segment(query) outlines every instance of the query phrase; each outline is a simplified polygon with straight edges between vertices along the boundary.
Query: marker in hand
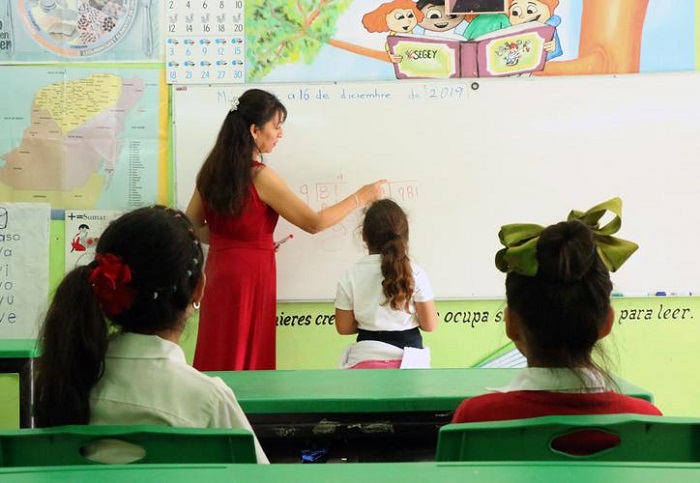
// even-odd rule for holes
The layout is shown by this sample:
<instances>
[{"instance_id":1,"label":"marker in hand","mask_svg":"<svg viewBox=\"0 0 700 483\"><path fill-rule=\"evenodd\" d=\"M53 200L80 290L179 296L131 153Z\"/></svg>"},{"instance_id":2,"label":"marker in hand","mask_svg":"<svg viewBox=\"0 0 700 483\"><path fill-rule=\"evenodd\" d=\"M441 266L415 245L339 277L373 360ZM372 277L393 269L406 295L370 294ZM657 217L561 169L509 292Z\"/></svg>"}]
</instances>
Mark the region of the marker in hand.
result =
<instances>
[{"instance_id":1,"label":"marker in hand","mask_svg":"<svg viewBox=\"0 0 700 483\"><path fill-rule=\"evenodd\" d=\"M285 243L291 239L293 239L294 235L292 234L290 234L278 241L274 242L274 248L276 252L282 244Z\"/></svg>"}]
</instances>

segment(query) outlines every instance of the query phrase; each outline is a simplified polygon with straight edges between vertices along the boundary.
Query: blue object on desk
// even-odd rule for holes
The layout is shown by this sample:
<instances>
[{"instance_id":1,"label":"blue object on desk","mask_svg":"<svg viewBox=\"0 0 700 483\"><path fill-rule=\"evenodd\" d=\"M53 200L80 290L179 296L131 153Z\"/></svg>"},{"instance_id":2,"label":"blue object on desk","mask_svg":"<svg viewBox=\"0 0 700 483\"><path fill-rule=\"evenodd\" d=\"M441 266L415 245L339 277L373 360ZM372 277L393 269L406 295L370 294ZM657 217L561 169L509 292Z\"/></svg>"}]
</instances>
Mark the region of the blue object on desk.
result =
<instances>
[{"instance_id":1,"label":"blue object on desk","mask_svg":"<svg viewBox=\"0 0 700 483\"><path fill-rule=\"evenodd\" d=\"M301 457L302 463L324 463L328 461L328 449L319 449L317 450L307 450L303 451Z\"/></svg>"}]
</instances>

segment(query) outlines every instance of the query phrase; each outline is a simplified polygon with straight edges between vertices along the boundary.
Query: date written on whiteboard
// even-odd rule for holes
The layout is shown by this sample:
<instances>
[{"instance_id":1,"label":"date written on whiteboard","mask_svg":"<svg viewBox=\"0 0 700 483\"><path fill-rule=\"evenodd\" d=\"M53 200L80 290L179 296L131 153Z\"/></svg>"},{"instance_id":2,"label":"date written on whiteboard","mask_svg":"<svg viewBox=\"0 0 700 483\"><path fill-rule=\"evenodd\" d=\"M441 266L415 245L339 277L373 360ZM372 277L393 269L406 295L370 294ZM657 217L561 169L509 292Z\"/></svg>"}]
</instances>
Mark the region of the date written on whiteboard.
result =
<instances>
[{"instance_id":1,"label":"date written on whiteboard","mask_svg":"<svg viewBox=\"0 0 700 483\"><path fill-rule=\"evenodd\" d=\"M465 98L468 94L466 85L460 84L431 84L423 86L423 91L411 88L409 99L414 100L422 99L431 100L457 100Z\"/></svg>"}]
</instances>

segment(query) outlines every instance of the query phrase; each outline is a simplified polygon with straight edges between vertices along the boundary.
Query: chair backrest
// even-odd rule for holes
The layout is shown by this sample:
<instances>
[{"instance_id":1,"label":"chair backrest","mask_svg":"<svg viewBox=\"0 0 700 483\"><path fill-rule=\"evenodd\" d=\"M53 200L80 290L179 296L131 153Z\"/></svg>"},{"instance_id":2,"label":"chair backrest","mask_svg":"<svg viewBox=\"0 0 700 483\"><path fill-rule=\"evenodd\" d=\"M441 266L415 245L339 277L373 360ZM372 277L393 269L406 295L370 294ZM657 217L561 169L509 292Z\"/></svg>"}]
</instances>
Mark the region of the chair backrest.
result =
<instances>
[{"instance_id":1,"label":"chair backrest","mask_svg":"<svg viewBox=\"0 0 700 483\"><path fill-rule=\"evenodd\" d=\"M570 416L553 416L505 421L451 424L443 426L439 432L436 459L440 461L540 461L573 460L673 462L700 462L700 419L630 414Z\"/></svg>"},{"instance_id":2,"label":"chair backrest","mask_svg":"<svg viewBox=\"0 0 700 483\"><path fill-rule=\"evenodd\" d=\"M0 431L0 467L68 465L94 464L98 462L132 462L140 464L167 463L256 463L253 433L242 429L222 429L184 428L160 426L118 426L78 425L47 428L11 430Z\"/></svg>"}]
</instances>

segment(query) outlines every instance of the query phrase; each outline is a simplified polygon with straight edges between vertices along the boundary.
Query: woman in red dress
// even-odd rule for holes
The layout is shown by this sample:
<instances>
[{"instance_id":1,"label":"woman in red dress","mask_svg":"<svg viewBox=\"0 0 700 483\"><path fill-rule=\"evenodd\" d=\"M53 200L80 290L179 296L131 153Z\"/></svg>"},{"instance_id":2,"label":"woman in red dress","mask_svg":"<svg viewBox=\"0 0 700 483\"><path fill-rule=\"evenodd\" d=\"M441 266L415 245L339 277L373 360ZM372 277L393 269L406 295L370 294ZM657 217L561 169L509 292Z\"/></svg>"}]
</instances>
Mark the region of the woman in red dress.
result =
<instances>
[{"instance_id":1,"label":"woman in red dress","mask_svg":"<svg viewBox=\"0 0 700 483\"><path fill-rule=\"evenodd\" d=\"M207 291L201 304L194 367L202 371L276 369L276 271L273 233L279 216L308 233L316 233L341 221L356 209L380 197L383 180L366 185L338 203L318 212L314 211L292 192L280 176L262 162L262 155L272 151L283 134L282 125L287 115L286 107L273 95L260 89L250 89L233 101L214 146L199 172L194 193L188 205L187 212L201 240L210 245L206 266Z\"/></svg>"}]
</instances>

